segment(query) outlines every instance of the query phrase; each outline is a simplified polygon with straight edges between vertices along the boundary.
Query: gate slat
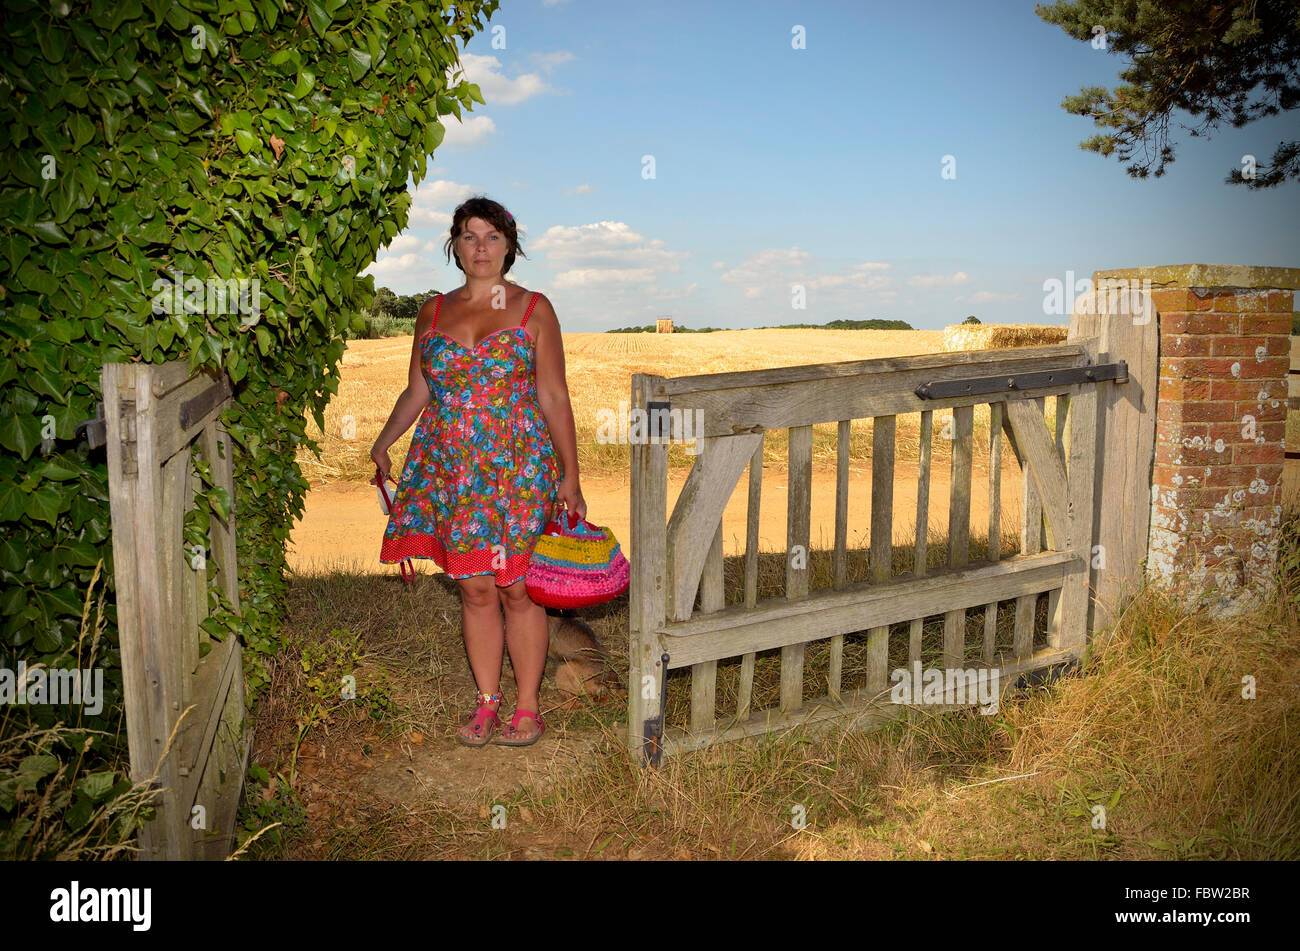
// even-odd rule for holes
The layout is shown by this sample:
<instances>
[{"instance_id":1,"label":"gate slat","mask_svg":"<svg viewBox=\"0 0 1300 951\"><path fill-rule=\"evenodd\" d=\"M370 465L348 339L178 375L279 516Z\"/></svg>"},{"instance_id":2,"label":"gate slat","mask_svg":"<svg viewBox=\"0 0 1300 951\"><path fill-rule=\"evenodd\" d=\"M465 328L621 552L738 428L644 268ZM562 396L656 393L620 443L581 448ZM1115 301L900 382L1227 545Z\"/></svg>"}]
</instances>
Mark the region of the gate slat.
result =
<instances>
[{"instance_id":1,"label":"gate slat","mask_svg":"<svg viewBox=\"0 0 1300 951\"><path fill-rule=\"evenodd\" d=\"M1033 631L1038 594L1030 594L1017 597L1016 602L1015 622L1013 638L1013 655L1016 660L1024 659L1032 653Z\"/></svg>"},{"instance_id":2,"label":"gate slat","mask_svg":"<svg viewBox=\"0 0 1300 951\"><path fill-rule=\"evenodd\" d=\"M1063 461L1068 459L1066 431L1070 408L1070 395L1061 394L1055 397L1055 407L1054 446L1057 453ZM1048 592L1046 633L1047 643L1052 646L1058 646L1061 623L1061 588ZM1071 497L1067 480L1063 488L1067 500ZM1067 479L1069 470L1065 470Z\"/></svg>"},{"instance_id":3,"label":"gate slat","mask_svg":"<svg viewBox=\"0 0 1300 951\"><path fill-rule=\"evenodd\" d=\"M896 426L896 416L876 416L873 421L871 530L870 545L870 568L872 581L876 583L889 581L892 564L893 486ZM888 647L889 625L869 628L867 680L867 689L878 692L888 688Z\"/></svg>"},{"instance_id":4,"label":"gate slat","mask_svg":"<svg viewBox=\"0 0 1300 951\"><path fill-rule=\"evenodd\" d=\"M1027 400L1011 400L1006 402L1006 412L1033 481L1042 510L1048 548L1059 551L1064 547L1067 485L1064 466L1042 414Z\"/></svg>"},{"instance_id":5,"label":"gate slat","mask_svg":"<svg viewBox=\"0 0 1300 951\"><path fill-rule=\"evenodd\" d=\"M1000 559L1001 537L1001 488L1002 402L995 402L989 405L989 451L988 500L989 515L988 530L988 559L995 563ZM996 630L998 603L996 599L985 606L983 641L983 662L991 667L995 660Z\"/></svg>"},{"instance_id":6,"label":"gate slat","mask_svg":"<svg viewBox=\"0 0 1300 951\"><path fill-rule=\"evenodd\" d=\"M1099 395L1095 386L1082 389L1071 397L1067 451L1070 507L1066 545L1075 553L1076 561L1071 567L1061 590L1059 644L1061 649L1082 651L1087 639L1090 595L1089 584L1094 524L1094 494L1096 474L1096 432L1099 403ZM1084 342L1085 349L1095 361L1097 353L1097 339L1091 338ZM1100 385L1113 388L1113 383L1108 382Z\"/></svg>"},{"instance_id":7,"label":"gate slat","mask_svg":"<svg viewBox=\"0 0 1300 951\"><path fill-rule=\"evenodd\" d=\"M948 567L963 568L969 560L969 529L973 440L973 406L954 407L953 415L950 500L949 515L949 550ZM943 643L943 668L948 669L960 668L963 664L965 632L965 609L945 612Z\"/></svg>"},{"instance_id":8,"label":"gate slat","mask_svg":"<svg viewBox=\"0 0 1300 951\"><path fill-rule=\"evenodd\" d=\"M914 575L919 578L926 574L927 549L929 525L929 500L931 472L933 411L925 410L920 415L920 431L918 460L917 505L914 545ZM909 632L909 664L913 665L921 660L922 638L924 618L916 618L911 621Z\"/></svg>"},{"instance_id":9,"label":"gate slat","mask_svg":"<svg viewBox=\"0 0 1300 951\"><path fill-rule=\"evenodd\" d=\"M667 477L667 446L658 437L647 435L631 444L631 525L633 534L629 602L629 752L636 756L656 757L658 753L646 738L655 729L662 710L664 673L660 669L660 655L664 648L656 633L665 620L667 611L666 559ZM654 388L663 378L648 374L633 374L630 406L645 412ZM644 678L648 678L653 690L643 691Z\"/></svg>"},{"instance_id":10,"label":"gate slat","mask_svg":"<svg viewBox=\"0 0 1300 951\"><path fill-rule=\"evenodd\" d=\"M753 453L753 447L761 441L761 434L743 434L726 437L703 437L700 441L700 450L677 499L667 526L667 571L669 583L671 617L683 621L690 616L699 589L704 563L713 538L706 526L721 523L722 513Z\"/></svg>"},{"instance_id":11,"label":"gate slat","mask_svg":"<svg viewBox=\"0 0 1300 951\"><path fill-rule=\"evenodd\" d=\"M759 533L764 433L759 433L760 438L749 463L749 475L747 509L744 605L748 608L753 608L757 600L757 585L759 562ZM737 702L737 719L744 721L750 716L755 655L752 651L742 656Z\"/></svg>"},{"instance_id":12,"label":"gate slat","mask_svg":"<svg viewBox=\"0 0 1300 951\"><path fill-rule=\"evenodd\" d=\"M851 420L847 419L838 421L837 438L837 459L835 513L835 546L833 558L832 586L838 590L843 588L846 580L847 520L849 496L849 475ZM843 635L835 635L830 640L830 654L828 676L828 696L835 700L841 696L843 651Z\"/></svg>"},{"instance_id":13,"label":"gate slat","mask_svg":"<svg viewBox=\"0 0 1300 951\"><path fill-rule=\"evenodd\" d=\"M786 568L786 600L796 600L807 596L809 569L812 445L812 425L789 427L788 460L789 465ZM801 709L804 654L804 643L782 647L780 686L780 711L787 713ZM799 550L799 558L794 557L796 546Z\"/></svg>"},{"instance_id":14,"label":"gate slat","mask_svg":"<svg viewBox=\"0 0 1300 951\"><path fill-rule=\"evenodd\" d=\"M692 698L691 703L690 728L693 733L700 733L714 730L716 726L716 696L717 660L711 660L693 665L691 675ZM722 525L719 521L705 561L700 589L701 613L712 613L722 609L725 602L723 566L723 546Z\"/></svg>"}]
</instances>

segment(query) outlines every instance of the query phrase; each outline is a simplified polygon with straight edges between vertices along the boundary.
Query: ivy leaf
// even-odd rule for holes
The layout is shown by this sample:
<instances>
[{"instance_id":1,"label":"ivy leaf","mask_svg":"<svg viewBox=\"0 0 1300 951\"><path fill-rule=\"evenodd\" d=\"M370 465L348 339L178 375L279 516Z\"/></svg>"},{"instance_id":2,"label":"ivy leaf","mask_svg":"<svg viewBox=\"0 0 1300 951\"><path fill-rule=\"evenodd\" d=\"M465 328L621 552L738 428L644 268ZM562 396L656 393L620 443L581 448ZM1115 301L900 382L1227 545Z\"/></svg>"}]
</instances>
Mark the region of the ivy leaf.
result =
<instances>
[{"instance_id":1,"label":"ivy leaf","mask_svg":"<svg viewBox=\"0 0 1300 951\"><path fill-rule=\"evenodd\" d=\"M46 244L69 244L69 240L55 221L39 221L34 224L34 231Z\"/></svg>"},{"instance_id":2,"label":"ivy leaf","mask_svg":"<svg viewBox=\"0 0 1300 951\"><path fill-rule=\"evenodd\" d=\"M195 90L191 96L191 100L203 114L211 118L213 117L213 112L207 98L206 90L200 88Z\"/></svg>"},{"instance_id":3,"label":"ivy leaf","mask_svg":"<svg viewBox=\"0 0 1300 951\"><path fill-rule=\"evenodd\" d=\"M48 486L43 486L28 495L25 507L25 513L34 520L44 521L54 527L60 508L61 493L55 488Z\"/></svg>"},{"instance_id":4,"label":"ivy leaf","mask_svg":"<svg viewBox=\"0 0 1300 951\"><path fill-rule=\"evenodd\" d=\"M313 28L317 34L323 37L331 23L331 17L321 5L313 0L309 0L308 5L308 13L309 19Z\"/></svg>"},{"instance_id":5,"label":"ivy leaf","mask_svg":"<svg viewBox=\"0 0 1300 951\"><path fill-rule=\"evenodd\" d=\"M235 133L236 142L241 152L247 155L258 143L258 138L250 132L240 129L235 129Z\"/></svg>"},{"instance_id":6,"label":"ivy leaf","mask_svg":"<svg viewBox=\"0 0 1300 951\"><path fill-rule=\"evenodd\" d=\"M212 507L222 521L228 521L232 502L229 492L221 486L214 486L209 493L209 499Z\"/></svg>"},{"instance_id":7,"label":"ivy leaf","mask_svg":"<svg viewBox=\"0 0 1300 951\"><path fill-rule=\"evenodd\" d=\"M348 53L349 61L349 67L352 80L356 82L370 69L372 58L370 54L355 48L351 48Z\"/></svg>"},{"instance_id":8,"label":"ivy leaf","mask_svg":"<svg viewBox=\"0 0 1300 951\"><path fill-rule=\"evenodd\" d=\"M41 441L40 426L36 419L24 414L10 413L0 418L0 447L17 452L24 459L29 458L35 448Z\"/></svg>"}]
</instances>

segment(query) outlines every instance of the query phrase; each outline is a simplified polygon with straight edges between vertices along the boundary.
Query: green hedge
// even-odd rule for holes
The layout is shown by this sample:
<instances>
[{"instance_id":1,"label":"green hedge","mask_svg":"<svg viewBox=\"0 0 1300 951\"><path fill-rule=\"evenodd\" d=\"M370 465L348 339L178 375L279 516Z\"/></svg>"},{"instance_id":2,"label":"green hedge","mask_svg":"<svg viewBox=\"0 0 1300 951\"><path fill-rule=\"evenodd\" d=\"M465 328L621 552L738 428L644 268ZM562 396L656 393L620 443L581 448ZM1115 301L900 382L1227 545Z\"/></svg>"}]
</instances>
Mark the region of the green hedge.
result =
<instances>
[{"instance_id":1,"label":"green hedge","mask_svg":"<svg viewBox=\"0 0 1300 951\"><path fill-rule=\"evenodd\" d=\"M0 836L11 854L55 854L15 824L14 796L41 790L46 763L29 760L89 745L76 768L87 775L125 762L105 449L90 450L76 424L93 416L103 363L187 359L192 368L221 368L235 381L234 406L222 415L235 445L235 509L243 618L230 614L213 584L208 632L219 639L235 629L246 639L246 680L255 690L266 683L265 659L277 649L285 588L285 543L308 487L294 460L310 413L322 430L324 406L336 391L345 330L361 331L374 280L358 276L408 220L407 178L419 181L444 132L439 117L483 102L477 87L445 72L458 64L456 40L467 41L497 9L497 0L419 3L257 0L98 0L90 3L6 2L2 59L0 249L7 266L0 299L0 665L80 666L90 650L78 635L90 578L102 560L106 585L105 626L95 665L105 668L106 706L97 718L50 707L0 708L5 735L62 720L77 728L55 752L33 749L18 771L0 770ZM250 295L235 304L209 292L217 281L243 282ZM201 498L200 521L231 502L209 489ZM193 280L181 302L167 285Z\"/></svg>"}]
</instances>

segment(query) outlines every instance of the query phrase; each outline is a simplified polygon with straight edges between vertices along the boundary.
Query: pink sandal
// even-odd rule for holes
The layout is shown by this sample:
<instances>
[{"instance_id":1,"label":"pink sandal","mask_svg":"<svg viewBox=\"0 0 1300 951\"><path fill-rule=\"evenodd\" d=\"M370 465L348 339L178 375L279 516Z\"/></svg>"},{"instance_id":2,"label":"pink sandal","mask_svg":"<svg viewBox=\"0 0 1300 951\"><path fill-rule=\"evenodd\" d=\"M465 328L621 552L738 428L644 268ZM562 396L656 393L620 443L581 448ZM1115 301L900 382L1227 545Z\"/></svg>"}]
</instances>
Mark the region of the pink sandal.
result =
<instances>
[{"instance_id":1,"label":"pink sandal","mask_svg":"<svg viewBox=\"0 0 1300 951\"><path fill-rule=\"evenodd\" d=\"M538 741L545 730L545 725L540 717L536 712L523 709L516 709L507 728L503 730L501 736L496 737L494 742L500 745L519 747L531 745ZM538 728L535 734L523 740L513 740L508 738L516 734L519 721L526 716L532 718L536 723Z\"/></svg>"},{"instance_id":2,"label":"pink sandal","mask_svg":"<svg viewBox=\"0 0 1300 951\"><path fill-rule=\"evenodd\" d=\"M487 705L494 702L499 703L501 699L500 693L491 695L480 692L477 696L479 704L472 718L466 725L470 727L475 736L473 741L467 740L458 729L456 736L457 741L463 745L478 748L486 745L491 741L496 730L500 728L500 722L496 711Z\"/></svg>"}]
</instances>

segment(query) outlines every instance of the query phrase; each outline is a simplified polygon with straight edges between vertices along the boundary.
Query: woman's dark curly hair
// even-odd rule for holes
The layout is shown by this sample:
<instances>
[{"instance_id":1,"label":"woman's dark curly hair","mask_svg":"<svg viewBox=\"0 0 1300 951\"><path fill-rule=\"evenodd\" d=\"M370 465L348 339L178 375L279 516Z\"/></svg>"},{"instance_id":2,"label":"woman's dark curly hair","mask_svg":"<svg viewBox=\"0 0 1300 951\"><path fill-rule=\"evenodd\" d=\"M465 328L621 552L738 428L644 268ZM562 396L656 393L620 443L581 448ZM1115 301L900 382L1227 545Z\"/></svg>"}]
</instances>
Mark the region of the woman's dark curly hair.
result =
<instances>
[{"instance_id":1,"label":"woman's dark curly hair","mask_svg":"<svg viewBox=\"0 0 1300 951\"><path fill-rule=\"evenodd\" d=\"M453 245L460 238L469 219L477 217L488 222L507 239L509 249L504 260L502 275L508 274L517 254L526 258L518 238L517 225L512 215L499 203L483 196L475 196L460 204L454 211L449 237L443 246L448 260L464 272L458 256L453 253Z\"/></svg>"}]
</instances>

